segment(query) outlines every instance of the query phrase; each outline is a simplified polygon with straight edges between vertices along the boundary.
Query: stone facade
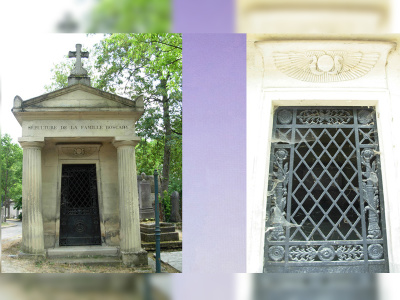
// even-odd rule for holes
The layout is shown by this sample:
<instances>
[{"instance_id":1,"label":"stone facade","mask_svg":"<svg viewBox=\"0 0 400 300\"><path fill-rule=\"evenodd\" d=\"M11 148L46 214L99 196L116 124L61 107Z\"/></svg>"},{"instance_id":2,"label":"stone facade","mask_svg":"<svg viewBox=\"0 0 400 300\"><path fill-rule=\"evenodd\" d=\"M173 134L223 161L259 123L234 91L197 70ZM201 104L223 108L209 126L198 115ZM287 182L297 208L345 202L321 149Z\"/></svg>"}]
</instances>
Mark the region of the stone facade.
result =
<instances>
[{"instance_id":1,"label":"stone facade","mask_svg":"<svg viewBox=\"0 0 400 300\"><path fill-rule=\"evenodd\" d=\"M62 166L69 164L92 164L96 166L96 173L101 239L101 245L118 247L124 264L129 266L147 263L146 253L141 249L138 194L135 154L135 146L139 140L135 133L135 123L144 112L143 96L132 100L95 89L85 84L72 82L69 87L24 101L19 97L15 96L13 113L22 127L22 137L18 140L23 148L23 205L24 209L23 226L23 253L30 255L46 255L46 250L60 247L60 224L62 173Z\"/></svg>"}]
</instances>

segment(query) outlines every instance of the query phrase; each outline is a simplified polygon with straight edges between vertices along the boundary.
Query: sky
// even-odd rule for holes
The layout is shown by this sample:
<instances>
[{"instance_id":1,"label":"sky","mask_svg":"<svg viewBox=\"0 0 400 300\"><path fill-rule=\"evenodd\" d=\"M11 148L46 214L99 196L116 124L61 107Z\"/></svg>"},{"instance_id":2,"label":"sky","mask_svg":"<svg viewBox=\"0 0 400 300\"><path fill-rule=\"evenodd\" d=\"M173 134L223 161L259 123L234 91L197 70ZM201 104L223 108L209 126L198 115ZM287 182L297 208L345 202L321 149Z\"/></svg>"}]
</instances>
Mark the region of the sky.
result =
<instances>
[{"instance_id":1,"label":"sky","mask_svg":"<svg viewBox=\"0 0 400 300\"><path fill-rule=\"evenodd\" d=\"M26 100L46 93L44 86L50 84L51 80L51 68L57 63L63 60L69 51L75 51L75 45L79 43L83 45L86 49L91 49L94 44L103 38L102 34L87 36L87 34L18 34L6 35L2 37L2 41L7 41L8 47L0 47L0 59L1 97L0 122L2 134L8 133L16 144L21 134L21 127L11 112L14 98L17 95ZM84 67L86 59L83 59Z\"/></svg>"}]
</instances>

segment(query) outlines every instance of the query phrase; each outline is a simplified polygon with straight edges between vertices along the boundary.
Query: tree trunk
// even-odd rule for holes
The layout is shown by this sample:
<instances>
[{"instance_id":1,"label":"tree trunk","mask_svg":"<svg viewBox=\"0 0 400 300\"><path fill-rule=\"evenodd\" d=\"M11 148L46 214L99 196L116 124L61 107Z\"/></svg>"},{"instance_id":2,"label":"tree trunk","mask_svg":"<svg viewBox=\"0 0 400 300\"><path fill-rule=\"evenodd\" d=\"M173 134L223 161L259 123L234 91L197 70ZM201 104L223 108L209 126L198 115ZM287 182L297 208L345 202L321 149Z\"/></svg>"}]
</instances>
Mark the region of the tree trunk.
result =
<instances>
[{"instance_id":1,"label":"tree trunk","mask_svg":"<svg viewBox=\"0 0 400 300\"><path fill-rule=\"evenodd\" d=\"M10 218L10 198L7 202L7 218Z\"/></svg>"},{"instance_id":2,"label":"tree trunk","mask_svg":"<svg viewBox=\"0 0 400 300\"><path fill-rule=\"evenodd\" d=\"M164 191L168 192L169 180L170 167L171 149L171 142L172 132L170 116L169 105L169 100L167 95L163 95L163 121L165 130L164 151L163 165L162 176L162 183L161 181L162 189L162 199L164 196ZM167 80L161 80L161 88L166 91L167 84ZM164 218L165 221L165 215Z\"/></svg>"},{"instance_id":3,"label":"tree trunk","mask_svg":"<svg viewBox=\"0 0 400 300\"><path fill-rule=\"evenodd\" d=\"M3 201L4 207L4 221L6 220L7 216L7 200L8 192L7 194L8 190L8 177L9 173L8 172L8 168L6 171L6 176L4 192L4 203ZM8 217L9 219L9 216Z\"/></svg>"}]
</instances>

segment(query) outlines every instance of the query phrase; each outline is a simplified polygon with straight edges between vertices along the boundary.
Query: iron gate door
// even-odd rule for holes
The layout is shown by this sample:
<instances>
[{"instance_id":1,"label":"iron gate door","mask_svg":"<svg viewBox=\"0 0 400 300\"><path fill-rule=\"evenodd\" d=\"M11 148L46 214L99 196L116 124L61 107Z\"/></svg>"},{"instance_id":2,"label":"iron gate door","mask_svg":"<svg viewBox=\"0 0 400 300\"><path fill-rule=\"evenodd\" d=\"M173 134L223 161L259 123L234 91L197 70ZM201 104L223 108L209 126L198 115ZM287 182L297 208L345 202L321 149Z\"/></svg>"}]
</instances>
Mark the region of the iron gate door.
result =
<instances>
[{"instance_id":1,"label":"iron gate door","mask_svg":"<svg viewBox=\"0 0 400 300\"><path fill-rule=\"evenodd\" d=\"M60 237L59 242L60 246L75 245L101 245L101 238L99 216L98 199L96 173L96 165L92 164L68 164L62 166L61 195L60 230Z\"/></svg>"},{"instance_id":2,"label":"iron gate door","mask_svg":"<svg viewBox=\"0 0 400 300\"><path fill-rule=\"evenodd\" d=\"M362 107L329 108L325 107L300 108L282 107L275 111L269 174L265 242L264 272L388 272L388 264L381 175L375 110Z\"/></svg>"}]
</instances>

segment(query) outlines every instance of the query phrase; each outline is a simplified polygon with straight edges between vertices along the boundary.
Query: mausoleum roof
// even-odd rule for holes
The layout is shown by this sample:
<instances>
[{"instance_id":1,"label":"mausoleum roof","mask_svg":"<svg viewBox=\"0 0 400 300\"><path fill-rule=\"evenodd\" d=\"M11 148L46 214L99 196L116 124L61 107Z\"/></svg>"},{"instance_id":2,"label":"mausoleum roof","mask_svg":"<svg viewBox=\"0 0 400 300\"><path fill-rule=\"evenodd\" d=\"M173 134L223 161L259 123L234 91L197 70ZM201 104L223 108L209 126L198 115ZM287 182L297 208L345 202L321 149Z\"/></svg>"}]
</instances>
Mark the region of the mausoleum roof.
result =
<instances>
[{"instance_id":1,"label":"mausoleum roof","mask_svg":"<svg viewBox=\"0 0 400 300\"><path fill-rule=\"evenodd\" d=\"M30 119L34 118L37 119L39 114L41 119L46 119L51 116L61 113L60 115L61 119L66 118L73 118L83 114L88 117L92 114L99 116L100 115L107 117L118 114L118 118L133 116L138 119L144 112L144 104L142 95L133 100L110 93L79 83L23 101L18 95L14 99L14 105L12 111L20 125L25 117Z\"/></svg>"}]
</instances>

